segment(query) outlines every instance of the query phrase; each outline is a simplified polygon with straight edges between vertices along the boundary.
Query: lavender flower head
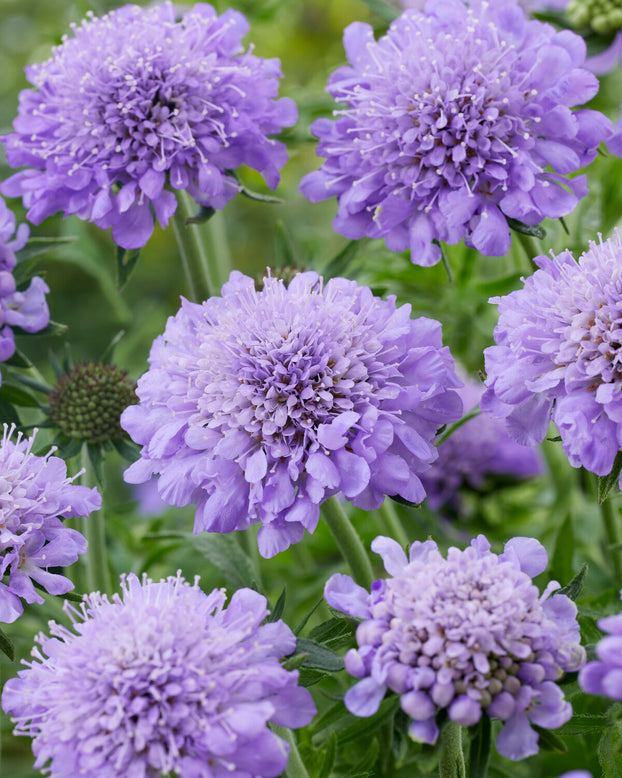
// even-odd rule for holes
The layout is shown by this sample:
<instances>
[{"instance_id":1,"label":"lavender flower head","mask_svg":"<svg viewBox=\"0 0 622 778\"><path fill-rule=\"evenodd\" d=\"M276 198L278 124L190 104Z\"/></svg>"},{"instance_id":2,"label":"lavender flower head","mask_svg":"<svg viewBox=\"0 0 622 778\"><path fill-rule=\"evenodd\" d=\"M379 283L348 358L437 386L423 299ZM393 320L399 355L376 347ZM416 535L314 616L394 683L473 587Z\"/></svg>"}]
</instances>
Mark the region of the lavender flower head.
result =
<instances>
[{"instance_id":1,"label":"lavender flower head","mask_svg":"<svg viewBox=\"0 0 622 778\"><path fill-rule=\"evenodd\" d=\"M432 266L441 258L438 239L454 245L462 239L485 255L504 255L512 244L506 216L533 226L544 218L568 215L587 192L585 176L567 177L593 160L599 144L613 132L611 122L596 110L570 110L592 98L598 90L598 79L581 68L585 58L585 41L570 31L556 32L552 26L528 18L514 0L473 0L468 6L461 0L428 0L425 13L409 9L392 23L386 36L374 42L371 26L357 22L345 29L344 44L351 65L338 69L329 80L328 92L347 107L335 111L337 120L319 119L310 128L319 139L318 154L327 158L322 168L304 177L300 189L313 203L335 196L339 205L333 229L349 238L384 238L389 250L410 250L413 263Z\"/></svg>"},{"instance_id":2,"label":"lavender flower head","mask_svg":"<svg viewBox=\"0 0 622 778\"><path fill-rule=\"evenodd\" d=\"M618 234L613 238L598 244L590 242L589 248L576 262L569 250L557 255L536 257L537 271L525 280L522 288L504 297L490 299L499 306L499 320L494 332L495 345L485 350L487 389L480 404L483 411L505 419L511 435L521 444L533 445L545 438L551 418L555 423L561 437L564 451L573 467L582 467L601 476L611 472L617 452L622 448L622 328L622 245Z\"/></svg>"},{"instance_id":3,"label":"lavender flower head","mask_svg":"<svg viewBox=\"0 0 622 778\"><path fill-rule=\"evenodd\" d=\"M137 382L138 404L125 409L120 422L142 449L141 458L124 473L126 482L140 483L159 473L159 491L166 503L179 506L196 503L195 531L229 532L261 522L258 538L261 555L270 557L301 539L305 528L312 533L318 523L320 502L339 492L365 510L380 506L385 495L399 495L418 504L425 496L419 476L438 455L432 441L439 427L460 417L462 404L454 388L460 385L449 350L442 346L440 323L426 318L410 319L410 305L396 307L394 296L385 302L354 282L341 278L324 281L314 272L297 274L289 285L269 276L258 293L251 278L233 271L221 294L199 305L183 300L181 309L152 346L149 371Z\"/></svg>"},{"instance_id":4,"label":"lavender flower head","mask_svg":"<svg viewBox=\"0 0 622 778\"><path fill-rule=\"evenodd\" d=\"M44 601L33 585L33 580L53 595L66 593L75 587L71 580L59 574L50 572L46 568L71 565L87 548L86 540L80 533L65 526L61 519L86 516L101 507L101 498L96 489L72 484L67 475L65 461L52 455L52 450L44 458L31 453L35 435L28 439L19 434L12 440L14 428L5 426L0 445L0 622L14 622L23 612L22 599L29 603Z\"/></svg>"},{"instance_id":5,"label":"lavender flower head","mask_svg":"<svg viewBox=\"0 0 622 778\"><path fill-rule=\"evenodd\" d=\"M521 446L508 435L503 421L484 414L479 414L462 425L438 446L439 457L421 477L427 495L426 502L434 510L448 508L455 513L460 513L461 504L460 491L467 489L479 490L494 476L507 477L518 480L539 475L543 469L542 460L535 449ZM476 407L484 390L482 383L465 378L465 386L457 390L463 401L465 415Z\"/></svg>"},{"instance_id":6,"label":"lavender flower head","mask_svg":"<svg viewBox=\"0 0 622 778\"><path fill-rule=\"evenodd\" d=\"M552 594L560 585L552 581L541 596L531 579L543 571L547 563L546 551L537 540L517 537L509 541L501 555L493 554L485 537L481 535L464 551L451 547L445 560L432 540L412 544L409 559L396 541L380 535L372 543L372 550L381 555L389 578L375 581L370 594L342 573L330 577L324 592L330 606L362 620L356 631L358 649L351 649L344 658L347 672L361 680L345 694L345 705L355 716L373 716L388 689L400 695L402 709L413 719L408 732L416 742L435 743L439 732L435 716L443 708L451 720L465 726L474 725L484 713L504 723L496 742L499 753L515 761L538 753L538 736L529 723L549 729L559 727L569 719L573 711L556 682L563 672L577 670L584 661L574 603L563 594Z\"/></svg>"},{"instance_id":7,"label":"lavender flower head","mask_svg":"<svg viewBox=\"0 0 622 778\"><path fill-rule=\"evenodd\" d=\"M45 296L50 291L47 285L40 277L34 277L25 291L17 291L15 280L12 272L17 262L15 252L24 247L28 238L29 232L27 225L22 224L16 229L15 217L0 197L0 362L5 361L15 353L14 333L11 327L18 327L29 333L37 332L46 327L49 322L49 312Z\"/></svg>"},{"instance_id":8,"label":"lavender flower head","mask_svg":"<svg viewBox=\"0 0 622 778\"><path fill-rule=\"evenodd\" d=\"M588 662L581 671L579 677L579 684L585 693L606 696L615 700L622 700L622 613L602 618L598 622L599 629L608 634L599 641L596 647L597 660Z\"/></svg>"},{"instance_id":9,"label":"lavender flower head","mask_svg":"<svg viewBox=\"0 0 622 778\"><path fill-rule=\"evenodd\" d=\"M141 583L134 574L122 579L122 596L116 595L111 600L97 592L86 596L79 612L66 603L65 609L74 625L72 630L50 621L50 636L39 634L28 667L6 683L2 696L2 708L14 717L17 733L32 736L37 768L47 768L52 778L83 775L93 778L157 778L162 774L189 778L272 778L281 774L287 765L289 746L267 728L268 722L292 728L307 725L316 711L309 692L297 686L298 672L284 670L278 659L295 651L296 637L282 621L260 625L268 613L264 596L247 588L236 591L225 608L225 590L214 590L208 595L179 576L155 583L145 576Z\"/></svg>"},{"instance_id":10,"label":"lavender flower head","mask_svg":"<svg viewBox=\"0 0 622 778\"><path fill-rule=\"evenodd\" d=\"M249 29L245 16L231 9L218 17L213 7L203 2L181 14L170 1L148 8L128 4L98 19L91 15L56 49L48 62L26 68L27 76L34 89L23 90L14 132L4 137L9 165L29 167L8 179L1 188L6 196L22 196L31 222L38 224L56 211L73 214L111 231L117 244L130 250L144 246L154 229L153 212L163 227L177 208L173 190L186 190L202 205L220 210L240 189L229 171L245 164L261 172L269 186L275 188L287 157L284 145L266 136L293 124L298 116L294 102L287 98L276 100L281 65L277 59L261 59L242 48L241 39Z\"/></svg>"}]
</instances>

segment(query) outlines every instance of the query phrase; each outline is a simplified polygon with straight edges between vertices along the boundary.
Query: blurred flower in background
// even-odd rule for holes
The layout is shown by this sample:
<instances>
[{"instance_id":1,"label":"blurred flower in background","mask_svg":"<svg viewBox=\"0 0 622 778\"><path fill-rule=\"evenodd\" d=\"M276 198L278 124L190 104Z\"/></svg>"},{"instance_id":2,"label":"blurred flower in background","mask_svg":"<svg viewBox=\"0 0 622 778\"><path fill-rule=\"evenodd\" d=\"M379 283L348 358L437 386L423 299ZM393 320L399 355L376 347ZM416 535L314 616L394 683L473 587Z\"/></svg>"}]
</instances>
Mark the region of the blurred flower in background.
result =
<instances>
[{"instance_id":1,"label":"blurred flower in background","mask_svg":"<svg viewBox=\"0 0 622 778\"><path fill-rule=\"evenodd\" d=\"M78 532L64 525L62 519L87 516L101 507L101 498L96 489L72 484L72 479L67 478L66 462L49 452L46 456L36 456L31 452L35 435L28 439L19 434L12 440L14 429L5 425L0 448L0 622L12 622L22 614L23 608L21 601L43 603L44 599L36 590L33 582L53 595L63 594L73 589L74 585L70 579L56 572L49 572L48 567L68 567L87 549L86 539Z\"/></svg>"},{"instance_id":2,"label":"blurred flower in background","mask_svg":"<svg viewBox=\"0 0 622 778\"><path fill-rule=\"evenodd\" d=\"M178 575L158 582L132 575L122 578L122 596L116 595L111 600L97 592L88 595L79 610L66 606L74 631L51 621L50 636L40 633L28 667L4 685L2 708L15 717L16 733L32 736L37 769L46 766L51 778L84 774L94 778L173 775L201 778L232 775L242 778L276 778L287 766L289 745L268 729L268 722L294 729L308 724L316 710L309 692L297 685L298 671L287 671L278 660L295 651L296 637L282 621L260 625L268 614L265 597L247 588L236 591L225 608L225 591L216 589L207 594Z\"/></svg>"},{"instance_id":3,"label":"blurred flower in background","mask_svg":"<svg viewBox=\"0 0 622 778\"><path fill-rule=\"evenodd\" d=\"M581 647L576 605L566 596L552 593L561 585L552 581L541 596L531 580L546 568L548 554L536 539L517 537L507 542L501 555L493 554L485 537L480 534L464 552L452 546L444 559L432 540L412 544L409 557L395 540L381 536L372 541L372 550L381 555L389 578L375 581L371 594L343 574L333 575L326 584L325 597L330 606L361 620L356 633L358 648L349 650L345 658L346 670L360 681L345 694L346 708L359 717L373 716L389 688L401 696L401 707L412 720L408 735L417 742L434 743L439 736L436 713L445 708L450 720L468 727L478 722L484 712L504 723L495 743L500 754L516 761L538 753L538 735L531 724L548 729L558 728L570 719L573 710L556 683L564 672L577 670L585 660L585 650Z\"/></svg>"},{"instance_id":4,"label":"blurred flower in background","mask_svg":"<svg viewBox=\"0 0 622 778\"><path fill-rule=\"evenodd\" d=\"M566 177L593 161L599 144L612 134L612 123L598 111L570 108L588 102L598 91L598 79L584 70L585 42L577 35L526 18L524 11L512 0L489 3L475 0L468 7L460 0L428 0L425 14L406 10L376 43L371 26L356 21L345 30L344 43L350 66L340 68L329 78L328 93L347 107L335 110L336 120L317 119L310 129L319 139L318 154L327 158L322 168L303 177L301 191L312 203L337 196L338 210L333 229L350 238L384 238L388 249L399 252L410 249L412 263L431 266L442 258L438 240L453 244L462 240L486 255L504 255L512 245L507 217L528 225L569 214L587 191L585 176Z\"/></svg>"},{"instance_id":5,"label":"blurred flower in background","mask_svg":"<svg viewBox=\"0 0 622 778\"><path fill-rule=\"evenodd\" d=\"M125 472L126 481L139 484L158 472L160 494L167 503L180 506L196 502L195 531L230 532L261 521L258 537L260 553L268 558L301 539L305 528L312 533L318 523L320 503L339 492L363 509L378 508L386 495L398 495L419 504L426 497L419 476L438 455L432 441L438 429L461 416L461 400L454 390L459 384L448 348L442 346L440 323L426 318L410 319L410 305L396 307L394 297L384 301L353 281L335 277L326 283L314 272L298 274L287 286L281 281L268 276L258 293L252 279L235 271L219 296L200 305L186 301L151 347L149 371L138 380L139 403L123 412L121 424L142 447L141 458Z\"/></svg>"},{"instance_id":6,"label":"blurred flower in background","mask_svg":"<svg viewBox=\"0 0 622 778\"><path fill-rule=\"evenodd\" d=\"M244 164L261 172L270 187L275 188L287 156L284 144L266 137L297 121L296 105L288 98L277 99L280 64L277 59L260 59L242 47L241 38L250 28L243 15L230 9L218 17L211 5L201 2L180 17L173 3L165 2L147 9L128 4L98 19L91 14L55 51L48 62L26 68L27 77L34 88L22 91L13 133L3 136L9 165L28 168L7 179L1 187L5 196L22 196L30 221L37 225L56 211L76 215L112 232L115 242L128 250L143 247L153 232L155 216L164 227L176 209L175 190L187 190L200 205L220 210L240 189L231 171Z\"/></svg>"},{"instance_id":7,"label":"blurred flower in background","mask_svg":"<svg viewBox=\"0 0 622 778\"><path fill-rule=\"evenodd\" d=\"M460 516L461 507L461 494L467 490L484 491L493 489L498 480L516 481L538 475L543 472L543 463L537 449L520 445L508 435L504 421L480 413L455 430L450 436L438 446L439 457L421 477L426 493L426 502L431 509ZM457 390L462 399L465 416L476 407L485 389L484 385L466 377L459 373L465 382L465 386Z\"/></svg>"}]
</instances>

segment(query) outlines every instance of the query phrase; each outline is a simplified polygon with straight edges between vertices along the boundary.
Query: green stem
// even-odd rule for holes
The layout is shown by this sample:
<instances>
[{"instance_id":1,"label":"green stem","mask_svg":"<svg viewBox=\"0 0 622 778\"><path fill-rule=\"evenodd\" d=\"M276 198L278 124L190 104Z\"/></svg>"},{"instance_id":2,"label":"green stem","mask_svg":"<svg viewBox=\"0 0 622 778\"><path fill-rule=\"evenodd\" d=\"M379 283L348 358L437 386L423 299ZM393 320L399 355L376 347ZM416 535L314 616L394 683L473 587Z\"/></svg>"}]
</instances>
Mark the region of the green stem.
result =
<instances>
[{"instance_id":1,"label":"green stem","mask_svg":"<svg viewBox=\"0 0 622 778\"><path fill-rule=\"evenodd\" d=\"M82 532L87 539L88 547L87 551L83 558L86 571L86 588L87 592L99 591L103 593L111 591L111 581L108 563L106 540L104 510L100 509L81 519ZM81 462L84 472L81 478L82 485L92 487L96 481L86 445L82 447Z\"/></svg>"},{"instance_id":2,"label":"green stem","mask_svg":"<svg viewBox=\"0 0 622 778\"><path fill-rule=\"evenodd\" d=\"M199 302L197 287L200 281L195 276L190 258L191 254L188 237L184 223L185 219L179 212L179 206L172 218L173 233L174 233L182 266L186 280L189 299L193 302Z\"/></svg>"},{"instance_id":3,"label":"green stem","mask_svg":"<svg viewBox=\"0 0 622 778\"><path fill-rule=\"evenodd\" d=\"M614 509L613 502L609 499L605 499L599 506L604 525L607 542L607 552L612 565L615 577L615 584L617 588L622 584L622 547L621 549L622 537L620 531L620 516L618 511Z\"/></svg>"},{"instance_id":4,"label":"green stem","mask_svg":"<svg viewBox=\"0 0 622 778\"><path fill-rule=\"evenodd\" d=\"M385 497L384 501L378 510L382 518L386 530L390 536L403 546L410 545L410 541L397 512L394 504L390 497Z\"/></svg>"},{"instance_id":5,"label":"green stem","mask_svg":"<svg viewBox=\"0 0 622 778\"><path fill-rule=\"evenodd\" d=\"M448 438L460 427L481 413L478 405L467 413L460 419L456 422L448 427L435 441L435 446L439 446L441 444Z\"/></svg>"},{"instance_id":6,"label":"green stem","mask_svg":"<svg viewBox=\"0 0 622 778\"><path fill-rule=\"evenodd\" d=\"M462 729L461 725L450 720L443 729L441 737L441 745L439 765L439 778L466 778L466 771L463 751L462 748Z\"/></svg>"},{"instance_id":7,"label":"green stem","mask_svg":"<svg viewBox=\"0 0 622 778\"><path fill-rule=\"evenodd\" d=\"M275 725L271 725L272 730L279 736L285 740L290 746L290 750L288 764L284 774L288 778L309 778L309 775L299 753L295 736L292 730Z\"/></svg>"},{"instance_id":8,"label":"green stem","mask_svg":"<svg viewBox=\"0 0 622 778\"><path fill-rule=\"evenodd\" d=\"M340 502L334 496L322 503L321 515L328 526L344 559L350 567L354 580L366 589L370 589L374 579L372 567L362 542L352 525Z\"/></svg>"},{"instance_id":9,"label":"green stem","mask_svg":"<svg viewBox=\"0 0 622 778\"><path fill-rule=\"evenodd\" d=\"M533 261L535 257L542 254L542 252L538 247L534 239L530 236L520 232L514 231L512 235L517 236L527 260L527 269L531 272L537 267Z\"/></svg>"}]
</instances>

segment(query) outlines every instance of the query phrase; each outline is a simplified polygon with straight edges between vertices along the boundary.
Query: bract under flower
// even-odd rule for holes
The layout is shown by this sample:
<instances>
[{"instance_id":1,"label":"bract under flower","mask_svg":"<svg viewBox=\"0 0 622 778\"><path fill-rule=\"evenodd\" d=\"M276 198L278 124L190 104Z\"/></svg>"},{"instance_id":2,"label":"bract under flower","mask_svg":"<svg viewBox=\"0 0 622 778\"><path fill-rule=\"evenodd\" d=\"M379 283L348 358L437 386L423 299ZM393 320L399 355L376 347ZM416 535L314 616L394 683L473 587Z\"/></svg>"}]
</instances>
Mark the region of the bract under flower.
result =
<instances>
[{"instance_id":1,"label":"bract under flower","mask_svg":"<svg viewBox=\"0 0 622 778\"><path fill-rule=\"evenodd\" d=\"M445 560L432 540L412 544L408 558L397 542L381 535L372 542L372 549L381 555L389 577L375 582L369 594L345 575L336 574L326 583L325 596L329 605L362 620L356 632L358 648L350 650L345 657L346 670L360 681L346 693L345 704L354 715L373 716L388 689L400 695L402 709L413 719L408 732L414 740L433 744L438 736L436 713L445 708L450 719L465 726L476 724L484 712L505 722L496 742L499 753L516 761L538 752L538 736L530 724L557 729L571 717L572 710L556 683L563 671L577 670L586 659L581 647L576 605L565 595L551 593L560 585L552 581L541 597L530 579L542 572L547 562L546 552L537 540L517 537L508 542L502 555L492 553L487 539L480 534L465 551L450 547Z\"/></svg>"},{"instance_id":2,"label":"bract under flower","mask_svg":"<svg viewBox=\"0 0 622 778\"><path fill-rule=\"evenodd\" d=\"M153 212L163 227L177 207L173 190L186 190L202 205L220 210L240 189L230 172L244 164L261 172L270 187L275 188L287 156L284 144L266 137L297 121L296 106L289 98L276 99L281 66L277 59L261 59L242 48L241 39L249 30L245 16L231 8L219 17L212 6L202 2L181 14L170 1L145 8L128 4L98 19L91 14L54 52L49 62L28 67L26 73L34 88L22 91L15 132L3 137L11 167L28 166L3 183L2 192L8 196L22 196L31 222L38 224L53 213L75 214L111 232L117 244L129 250L144 247L154 228Z\"/></svg>"},{"instance_id":3,"label":"bract under flower","mask_svg":"<svg viewBox=\"0 0 622 778\"><path fill-rule=\"evenodd\" d=\"M37 768L47 768L52 778L82 775L99 778L179 776L185 778L274 778L282 773L287 764L289 745L268 729L268 723L295 728L308 724L316 710L308 690L297 687L298 672L285 670L278 660L296 649L296 637L282 621L260 625L268 614L265 597L247 588L236 591L225 608L225 590L203 593L196 582L192 587L179 576L157 582L132 575L122 579L122 594L109 599L96 592L86 596L80 612L66 605L74 631L50 621L50 636L40 633L28 667L6 683L2 696L2 708L15 717L16 733L32 736Z\"/></svg>"},{"instance_id":4,"label":"bract under flower","mask_svg":"<svg viewBox=\"0 0 622 778\"><path fill-rule=\"evenodd\" d=\"M462 239L485 255L504 255L512 243L506 216L529 225L570 213L587 191L584 176L567 177L593 160L599 144L613 132L611 122L598 111L571 108L589 101L598 91L598 80L583 68L586 43L577 35L528 18L514 0L474 0L467 5L461 0L428 0L424 12L408 10L392 23L386 35L375 42L371 26L356 22L345 30L344 43L350 66L339 68L329 79L328 92L347 107L335 111L337 120L318 119L310 129L319 139L318 154L327 158L322 168L304 177L300 189L313 203L335 196L339 205L334 230L350 238L384 238L388 248L398 251L410 250L413 263L428 266L440 261L439 239L454 244Z\"/></svg>"},{"instance_id":5,"label":"bract under flower","mask_svg":"<svg viewBox=\"0 0 622 778\"><path fill-rule=\"evenodd\" d=\"M410 319L410 306L396 307L393 296L385 302L354 282L338 277L325 283L313 272L298 274L287 287L281 280L266 277L262 291L257 293L252 279L234 271L221 294L200 305L186 302L151 348L150 369L138 382L139 404L125 410L120 423L142 447L141 459L126 472L126 481L138 484L158 472L160 495L172 505L198 504L194 531L230 532L260 521L259 548L263 556L271 556L301 539L305 528L313 532L318 520L320 503L339 492L365 510L380 506L385 495L399 495L418 504L425 495L419 476L438 455L432 442L438 428L460 417L462 403L454 390L459 384L448 348L442 346L440 323L426 318Z\"/></svg>"}]
</instances>

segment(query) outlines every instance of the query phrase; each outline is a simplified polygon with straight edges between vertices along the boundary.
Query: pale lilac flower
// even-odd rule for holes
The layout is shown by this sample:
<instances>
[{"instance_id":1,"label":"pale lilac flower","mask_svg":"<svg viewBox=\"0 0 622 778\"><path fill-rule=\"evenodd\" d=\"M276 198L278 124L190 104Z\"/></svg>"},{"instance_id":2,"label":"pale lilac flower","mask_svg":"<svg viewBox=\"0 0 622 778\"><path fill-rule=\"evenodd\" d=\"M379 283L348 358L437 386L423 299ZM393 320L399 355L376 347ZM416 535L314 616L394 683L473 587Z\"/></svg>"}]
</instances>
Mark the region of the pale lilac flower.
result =
<instances>
[{"instance_id":1,"label":"pale lilac flower","mask_svg":"<svg viewBox=\"0 0 622 778\"><path fill-rule=\"evenodd\" d=\"M12 622L23 613L22 599L29 603L44 601L33 585L33 581L53 595L63 594L74 588L74 583L62 575L50 572L47 568L72 565L87 548L86 540L79 532L64 525L62 519L87 516L101 507L101 498L96 489L72 484L72 479L67 478L65 461L51 455L53 451L42 457L32 454L35 435L28 439L19 434L13 442L14 427L5 426L0 445L0 622Z\"/></svg>"},{"instance_id":2,"label":"pale lilac flower","mask_svg":"<svg viewBox=\"0 0 622 778\"><path fill-rule=\"evenodd\" d=\"M86 595L80 610L65 604L74 630L50 621L50 636L40 633L27 668L5 684L1 707L15 718L16 733L32 736L37 768L46 769L52 778L86 775L90 778L159 778L160 774L188 778L274 778L282 773L288 762L289 745L268 729L268 722L293 729L308 724L316 711L309 692L297 685L298 671L287 671L280 663L280 658L295 651L296 637L282 621L260 625L268 614L265 597L247 588L235 592L225 608L225 590L201 591L196 580L192 587L179 575L155 583L144 575L142 582L134 575L122 578L122 596L106 597L97 592Z\"/></svg>"},{"instance_id":3,"label":"pale lilac flower","mask_svg":"<svg viewBox=\"0 0 622 778\"><path fill-rule=\"evenodd\" d=\"M319 138L318 155L328 158L321 169L303 177L301 192L314 203L335 196L339 206L333 229L350 238L384 238L389 250L409 251L413 263L430 266L440 259L439 239L453 245L463 239L483 254L504 255L512 244L506 216L529 225L570 213L587 191L585 176L567 177L595 159L598 145L612 133L611 121L595 110L570 110L589 101L598 91L598 80L582 68L586 51L583 39L568 30L556 32L552 26L528 18L514 0L474 1L467 5L460 0L428 0L424 13L409 9L392 23L386 35L375 42L371 26L356 22L345 29L344 44L350 65L337 70L330 78L328 90L342 107L335 111L336 120L318 119L310 129Z\"/></svg>"},{"instance_id":4,"label":"pale lilac flower","mask_svg":"<svg viewBox=\"0 0 622 778\"><path fill-rule=\"evenodd\" d=\"M30 333L37 332L45 328L49 322L49 312L45 296L50 291L47 285L40 277L34 277L25 291L17 291L13 271L17 262L15 252L24 247L28 238L29 232L27 225L22 224L15 230L16 223L14 215L8 208L4 200L0 197L0 362L5 361L14 355L15 349L13 326Z\"/></svg>"},{"instance_id":5,"label":"pale lilac flower","mask_svg":"<svg viewBox=\"0 0 622 778\"><path fill-rule=\"evenodd\" d=\"M577 670L585 661L574 604L567 596L553 593L560 585L552 581L541 596L531 579L543 571L547 563L547 552L537 540L518 537L509 541L501 555L493 554L485 537L481 534L465 551L450 547L445 560L432 540L412 544L408 558L397 541L381 536L372 541L372 550L381 555L389 577L375 581L370 594L346 575L336 574L328 580L324 594L330 606L362 620L356 631L358 647L345 654L346 672L361 680L345 694L345 705L355 716L373 716L388 689L400 695L402 708L412 720L408 735L418 742L434 743L438 738L437 712L446 709L449 719L467 727L478 722L483 712L504 722L496 744L500 754L517 761L538 752L538 736L530 724L550 729L562 726L573 712L556 682L563 672Z\"/></svg>"},{"instance_id":6,"label":"pale lilac flower","mask_svg":"<svg viewBox=\"0 0 622 778\"><path fill-rule=\"evenodd\" d=\"M617 453L622 447L622 370L620 366L622 329L622 245L618 234L603 243L590 243L589 248L576 262L569 250L557 255L536 257L537 271L524 281L524 287L504 297L491 299L499 308L499 320L494 332L496 345L485 349L487 389L480 404L483 411L506 420L510 434L521 444L532 445L544 439L551 419L557 426L564 450L573 467L582 467L601 476L611 471Z\"/></svg>"},{"instance_id":7,"label":"pale lilac flower","mask_svg":"<svg viewBox=\"0 0 622 778\"><path fill-rule=\"evenodd\" d=\"M588 694L601 695L617 700L622 700L622 613L602 618L597 622L600 630L608 634L599 641L596 647L596 653L598 660L588 662L581 671L579 677L579 683L582 689Z\"/></svg>"},{"instance_id":8,"label":"pale lilac flower","mask_svg":"<svg viewBox=\"0 0 622 778\"><path fill-rule=\"evenodd\" d=\"M460 417L462 403L453 388L460 386L448 348L442 346L440 323L426 318L410 319L411 305L396 307L394 296L385 302L354 282L338 277L325 283L315 272L300 273L288 284L268 276L260 293L251 278L234 271L219 296L197 305L182 299L182 308L152 345L149 370L137 383L139 402L122 413L121 424L142 447L141 458L125 472L125 480L137 484L159 473L159 493L167 503L179 506L196 503L195 531L229 532L261 522L258 538L261 555L272 556L316 529L321 502L339 492L363 509L377 508L386 495L399 495L417 504L426 497L419 476L438 455L432 441L439 427Z\"/></svg>"},{"instance_id":9,"label":"pale lilac flower","mask_svg":"<svg viewBox=\"0 0 622 778\"><path fill-rule=\"evenodd\" d=\"M426 493L427 506L435 510L448 510L459 515L461 508L461 493L467 490L479 490L495 481L495 477L509 478L516 480L528 478L541 474L543 470L543 462L536 449L520 445L508 435L503 421L484 414L479 414L462 425L438 446L439 457L421 477ZM462 376L466 385L457 391L462 398L465 416L477 406L485 387L480 383Z\"/></svg>"},{"instance_id":10,"label":"pale lilac flower","mask_svg":"<svg viewBox=\"0 0 622 778\"><path fill-rule=\"evenodd\" d=\"M221 210L240 188L231 172L244 164L261 172L270 187L275 188L287 156L284 144L266 137L296 122L296 105L288 98L277 99L280 64L277 59L261 59L243 48L240 40L250 29L244 15L231 9L218 16L212 6L203 2L182 13L169 1L146 8L128 4L98 19L91 14L80 26L72 26L73 37L65 38L48 62L26 68L27 77L34 88L22 91L14 132L4 137L9 165L28 167L5 181L1 191L8 196L22 196L31 222L38 224L58 210L88 220L105 229L111 228L115 243L130 250L144 246L154 229L154 215L163 227L177 208L173 190L186 190L203 206Z\"/></svg>"}]
</instances>

